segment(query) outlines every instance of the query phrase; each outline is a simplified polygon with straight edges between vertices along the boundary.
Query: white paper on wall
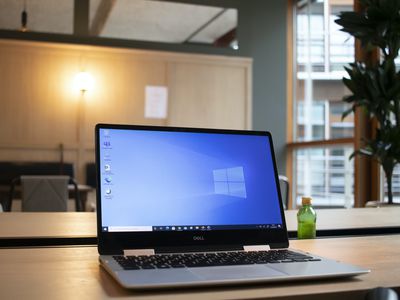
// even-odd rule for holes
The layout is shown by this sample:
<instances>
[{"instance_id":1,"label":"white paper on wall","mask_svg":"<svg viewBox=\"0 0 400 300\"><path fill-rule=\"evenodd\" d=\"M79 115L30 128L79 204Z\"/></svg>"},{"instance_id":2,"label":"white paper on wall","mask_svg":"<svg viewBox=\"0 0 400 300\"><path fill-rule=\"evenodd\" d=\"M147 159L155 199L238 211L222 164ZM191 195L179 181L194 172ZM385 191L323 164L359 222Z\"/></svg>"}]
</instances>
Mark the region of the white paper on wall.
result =
<instances>
[{"instance_id":1,"label":"white paper on wall","mask_svg":"<svg viewBox=\"0 0 400 300\"><path fill-rule=\"evenodd\" d=\"M167 118L168 95L168 91L167 87L163 86L145 86L145 118L150 118L163 119Z\"/></svg>"}]
</instances>

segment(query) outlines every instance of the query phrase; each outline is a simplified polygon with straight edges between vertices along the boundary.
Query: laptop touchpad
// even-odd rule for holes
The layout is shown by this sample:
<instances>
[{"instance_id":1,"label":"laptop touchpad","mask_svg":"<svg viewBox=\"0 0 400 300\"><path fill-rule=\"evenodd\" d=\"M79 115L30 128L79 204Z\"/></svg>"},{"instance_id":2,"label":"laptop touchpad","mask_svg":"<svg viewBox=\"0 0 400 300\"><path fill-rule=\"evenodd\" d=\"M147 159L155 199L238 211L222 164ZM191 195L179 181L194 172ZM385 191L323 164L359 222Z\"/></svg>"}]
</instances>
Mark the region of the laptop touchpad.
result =
<instances>
[{"instance_id":1,"label":"laptop touchpad","mask_svg":"<svg viewBox=\"0 0 400 300\"><path fill-rule=\"evenodd\" d=\"M276 277L285 275L284 273L270 268L262 265L254 265L250 266L233 266L221 267L199 268L191 268L190 271L201 278L207 280L230 279L256 278L272 277Z\"/></svg>"}]
</instances>

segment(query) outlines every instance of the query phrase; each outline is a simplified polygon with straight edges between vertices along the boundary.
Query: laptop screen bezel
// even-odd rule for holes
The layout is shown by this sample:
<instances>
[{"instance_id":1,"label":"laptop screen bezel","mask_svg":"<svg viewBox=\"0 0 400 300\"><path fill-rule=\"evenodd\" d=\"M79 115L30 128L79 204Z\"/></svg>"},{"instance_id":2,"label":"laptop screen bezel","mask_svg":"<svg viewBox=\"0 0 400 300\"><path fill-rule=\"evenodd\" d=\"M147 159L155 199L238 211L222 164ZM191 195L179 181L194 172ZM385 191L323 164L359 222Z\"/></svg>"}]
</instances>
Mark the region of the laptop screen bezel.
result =
<instances>
[{"instance_id":1,"label":"laptop screen bezel","mask_svg":"<svg viewBox=\"0 0 400 300\"><path fill-rule=\"evenodd\" d=\"M196 247L202 248L213 247L224 245L228 247L232 246L253 245L268 245L272 248L286 248L289 244L280 188L271 132L265 131L214 129L175 127L113 124L96 124L95 130L96 181L97 223L98 247L99 253L103 255L122 254L124 249L142 249ZM102 232L102 217L101 194L101 175L99 171L100 161L100 129L144 130L157 131L204 133L231 134L267 136L269 139L270 150L273 164L275 181L279 199L279 204L282 222L282 228L266 229L243 229L200 231L175 231L171 232L165 231L137 232Z\"/></svg>"}]
</instances>

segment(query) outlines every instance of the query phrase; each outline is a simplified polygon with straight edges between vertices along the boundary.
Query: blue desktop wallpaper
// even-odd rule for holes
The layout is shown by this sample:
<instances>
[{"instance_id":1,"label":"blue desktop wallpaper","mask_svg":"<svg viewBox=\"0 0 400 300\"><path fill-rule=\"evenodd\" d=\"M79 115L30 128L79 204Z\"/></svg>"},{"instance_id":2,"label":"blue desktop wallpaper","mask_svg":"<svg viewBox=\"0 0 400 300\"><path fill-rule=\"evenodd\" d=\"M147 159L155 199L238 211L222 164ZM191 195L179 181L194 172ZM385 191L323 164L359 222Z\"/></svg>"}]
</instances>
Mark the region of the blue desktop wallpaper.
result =
<instances>
[{"instance_id":1,"label":"blue desktop wallpaper","mask_svg":"<svg viewBox=\"0 0 400 300\"><path fill-rule=\"evenodd\" d=\"M282 223L270 149L269 138L265 136L211 133L197 133L136 130L100 129L100 163L101 185L102 226L155 226L178 225L232 225L277 224Z\"/></svg>"}]
</instances>

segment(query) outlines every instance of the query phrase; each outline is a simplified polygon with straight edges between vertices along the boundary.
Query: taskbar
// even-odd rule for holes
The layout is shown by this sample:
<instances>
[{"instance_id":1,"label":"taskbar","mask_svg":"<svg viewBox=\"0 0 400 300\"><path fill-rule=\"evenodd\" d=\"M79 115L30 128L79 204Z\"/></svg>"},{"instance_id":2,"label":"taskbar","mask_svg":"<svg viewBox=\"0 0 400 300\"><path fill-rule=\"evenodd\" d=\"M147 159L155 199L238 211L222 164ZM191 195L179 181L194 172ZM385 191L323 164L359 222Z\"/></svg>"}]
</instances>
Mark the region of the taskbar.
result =
<instances>
[{"instance_id":1,"label":"taskbar","mask_svg":"<svg viewBox=\"0 0 400 300\"><path fill-rule=\"evenodd\" d=\"M201 231L224 230L244 230L253 229L281 229L283 224L252 224L250 225L177 225L155 226L103 226L102 229L103 232L151 232L156 231L158 232L163 231L167 232L180 231Z\"/></svg>"}]
</instances>

